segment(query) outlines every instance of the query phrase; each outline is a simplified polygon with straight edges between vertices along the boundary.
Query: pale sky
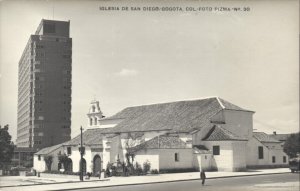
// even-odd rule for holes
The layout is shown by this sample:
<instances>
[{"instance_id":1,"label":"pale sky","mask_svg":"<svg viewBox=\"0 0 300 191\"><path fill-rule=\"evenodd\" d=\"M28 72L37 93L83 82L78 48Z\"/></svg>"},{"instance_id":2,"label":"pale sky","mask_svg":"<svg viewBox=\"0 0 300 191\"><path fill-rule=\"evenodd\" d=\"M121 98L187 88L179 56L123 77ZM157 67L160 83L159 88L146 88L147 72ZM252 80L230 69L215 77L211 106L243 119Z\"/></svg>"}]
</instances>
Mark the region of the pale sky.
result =
<instances>
[{"instance_id":1,"label":"pale sky","mask_svg":"<svg viewBox=\"0 0 300 191\"><path fill-rule=\"evenodd\" d=\"M70 35L73 40L72 103L72 138L78 134L80 126L86 127L89 105L94 97L100 101L100 106L105 116L110 116L126 107L140 105L194 99L212 96L218 96L241 107L254 111L254 128L258 131L284 133L297 132L299 128L299 26L298 1L204 1L133 1L0 1L0 125L9 124L13 140L16 140L17 113L18 62L30 35L34 33L42 18L53 19L53 7L55 20L70 20ZM183 7L184 11L186 6L197 7L250 7L250 12L226 12L216 11L212 12L198 11L193 12L179 11L126 11L100 11L98 6L133 6L137 7L152 6L166 7L165 6Z\"/></svg>"}]
</instances>

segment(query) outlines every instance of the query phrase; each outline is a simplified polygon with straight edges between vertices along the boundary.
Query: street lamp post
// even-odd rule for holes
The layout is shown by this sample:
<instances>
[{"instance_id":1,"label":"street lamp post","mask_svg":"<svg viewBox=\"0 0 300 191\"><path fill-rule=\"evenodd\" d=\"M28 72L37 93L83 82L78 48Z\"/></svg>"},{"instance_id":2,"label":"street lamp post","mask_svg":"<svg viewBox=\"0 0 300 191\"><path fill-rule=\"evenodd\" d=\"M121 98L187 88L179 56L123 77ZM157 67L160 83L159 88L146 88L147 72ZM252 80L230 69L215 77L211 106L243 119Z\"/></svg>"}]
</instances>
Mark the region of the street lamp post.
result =
<instances>
[{"instance_id":1,"label":"street lamp post","mask_svg":"<svg viewBox=\"0 0 300 191\"><path fill-rule=\"evenodd\" d=\"M80 148L79 149L81 158L80 161L80 181L83 181L83 155L84 153L82 143L82 130L83 130L82 126L80 127L81 135Z\"/></svg>"}]
</instances>

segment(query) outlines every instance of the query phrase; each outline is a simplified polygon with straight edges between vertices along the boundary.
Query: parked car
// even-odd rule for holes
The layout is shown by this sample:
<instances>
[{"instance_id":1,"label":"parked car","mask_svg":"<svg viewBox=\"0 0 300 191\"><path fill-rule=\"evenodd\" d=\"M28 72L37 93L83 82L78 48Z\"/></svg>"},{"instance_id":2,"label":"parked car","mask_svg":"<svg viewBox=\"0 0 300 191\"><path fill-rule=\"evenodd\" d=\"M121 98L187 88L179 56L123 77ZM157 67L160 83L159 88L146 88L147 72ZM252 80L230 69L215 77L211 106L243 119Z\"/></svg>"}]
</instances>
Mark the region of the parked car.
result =
<instances>
[{"instance_id":1,"label":"parked car","mask_svg":"<svg viewBox=\"0 0 300 191\"><path fill-rule=\"evenodd\" d=\"M293 158L289 160L289 167L292 173L299 171L300 171L300 157L296 157L298 158Z\"/></svg>"}]
</instances>

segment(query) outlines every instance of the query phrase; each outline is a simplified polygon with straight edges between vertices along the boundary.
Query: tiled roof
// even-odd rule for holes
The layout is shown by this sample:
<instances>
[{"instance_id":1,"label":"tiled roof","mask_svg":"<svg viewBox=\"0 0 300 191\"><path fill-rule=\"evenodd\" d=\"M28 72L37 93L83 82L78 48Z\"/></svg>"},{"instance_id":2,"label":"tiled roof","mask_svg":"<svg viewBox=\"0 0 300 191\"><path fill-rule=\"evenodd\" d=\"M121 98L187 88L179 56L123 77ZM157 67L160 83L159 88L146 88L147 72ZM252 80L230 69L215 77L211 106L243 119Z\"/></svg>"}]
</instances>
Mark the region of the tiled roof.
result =
<instances>
[{"instance_id":1,"label":"tiled roof","mask_svg":"<svg viewBox=\"0 0 300 191\"><path fill-rule=\"evenodd\" d=\"M133 148L131 148L135 151L137 151L143 149L183 149L187 148L186 143L183 141L177 136L174 136L162 135L153 138L138 145Z\"/></svg>"},{"instance_id":2,"label":"tiled roof","mask_svg":"<svg viewBox=\"0 0 300 191\"><path fill-rule=\"evenodd\" d=\"M222 104L225 108L223 109L234 110L244 111L248 111L250 110L246 110L242 108L227 101L220 98L218 98ZM251 110L250 112L252 112Z\"/></svg>"},{"instance_id":3,"label":"tiled roof","mask_svg":"<svg viewBox=\"0 0 300 191\"><path fill-rule=\"evenodd\" d=\"M269 136L279 141L286 141L287 139L291 134L279 134L273 135L275 134L270 134Z\"/></svg>"},{"instance_id":4,"label":"tiled roof","mask_svg":"<svg viewBox=\"0 0 300 191\"><path fill-rule=\"evenodd\" d=\"M42 149L36 153L34 154L37 155L45 155L50 153L63 146L61 145L63 144L57 144L59 145L50 146L52 147L47 147Z\"/></svg>"},{"instance_id":5,"label":"tiled roof","mask_svg":"<svg viewBox=\"0 0 300 191\"><path fill-rule=\"evenodd\" d=\"M87 129L87 130L83 132L83 136L82 141L83 139L83 144L88 145L101 145L102 143L102 133L106 133L108 130L108 128L96 128L94 129ZM80 135L79 133L79 135L67 142L63 143L63 145L79 145L81 140Z\"/></svg>"},{"instance_id":6,"label":"tiled roof","mask_svg":"<svg viewBox=\"0 0 300 191\"><path fill-rule=\"evenodd\" d=\"M220 126L214 126L203 139L203 141L244 141L248 140L244 138L237 135L236 135L228 130Z\"/></svg>"},{"instance_id":7,"label":"tiled roof","mask_svg":"<svg viewBox=\"0 0 300 191\"><path fill-rule=\"evenodd\" d=\"M203 145L194 145L193 148L194 153L199 154L205 154L212 153Z\"/></svg>"},{"instance_id":8,"label":"tiled roof","mask_svg":"<svg viewBox=\"0 0 300 191\"><path fill-rule=\"evenodd\" d=\"M200 150L209 150L203 145L194 145L193 148Z\"/></svg>"},{"instance_id":9,"label":"tiled roof","mask_svg":"<svg viewBox=\"0 0 300 191\"><path fill-rule=\"evenodd\" d=\"M120 112L106 119L124 119L117 125L111 129L111 132L125 132L142 131L165 130L169 130L172 132L190 132L194 130L199 130L202 128L211 127L210 118L223 109L229 109L248 111L232 104L224 100L215 97L203 99L198 100L184 101L140 106L126 108Z\"/></svg>"},{"instance_id":10,"label":"tiled roof","mask_svg":"<svg viewBox=\"0 0 300 191\"><path fill-rule=\"evenodd\" d=\"M263 132L253 132L253 135L258 141L263 142L271 142L278 143L281 142L275 139L269 135Z\"/></svg>"},{"instance_id":11,"label":"tiled roof","mask_svg":"<svg viewBox=\"0 0 300 191\"><path fill-rule=\"evenodd\" d=\"M83 138L82 136L83 144L86 145L90 145L88 146L95 145L102 145L102 140L103 134L101 133L106 133L108 130L108 128L96 128L94 129L88 129L82 133ZM37 152L36 154L44 155L52 152L60 147L65 146L74 146L79 145L81 141L80 134L79 135L72 139L66 142L56 145L49 147L44 148ZM109 135L112 136L114 135Z\"/></svg>"}]
</instances>

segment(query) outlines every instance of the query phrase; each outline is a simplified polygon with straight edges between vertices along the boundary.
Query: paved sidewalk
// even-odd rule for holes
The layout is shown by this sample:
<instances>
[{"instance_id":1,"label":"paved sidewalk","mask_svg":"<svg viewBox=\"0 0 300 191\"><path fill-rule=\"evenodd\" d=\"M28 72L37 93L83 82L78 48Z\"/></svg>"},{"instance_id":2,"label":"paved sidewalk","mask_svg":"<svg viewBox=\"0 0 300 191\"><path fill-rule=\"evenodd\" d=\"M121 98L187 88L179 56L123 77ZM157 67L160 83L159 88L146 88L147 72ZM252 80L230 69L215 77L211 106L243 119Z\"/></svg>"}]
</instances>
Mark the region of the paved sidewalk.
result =
<instances>
[{"instance_id":1,"label":"paved sidewalk","mask_svg":"<svg viewBox=\"0 0 300 191\"><path fill-rule=\"evenodd\" d=\"M34 191L57 190L62 190L82 188L95 187L104 187L125 185L140 184L155 183L162 182L179 181L199 179L200 172L191 172L189 173L178 173L168 174L152 175L142 176L120 177L111 177L108 179L103 179L101 180L94 178L90 180L82 182L78 181L78 177L74 177L74 179L54 178L30 177L22 177L22 184L14 184L13 181L7 183L5 179L14 178L10 177L0 177L0 191L6 191L10 190L17 191L29 191L36 190ZM253 176L266 174L283 173L287 173L291 171L287 168L280 168L276 169L263 169L255 170L244 172L206 172L207 179L220 178L242 176ZM16 187L4 187L10 185L19 185Z\"/></svg>"}]
</instances>

